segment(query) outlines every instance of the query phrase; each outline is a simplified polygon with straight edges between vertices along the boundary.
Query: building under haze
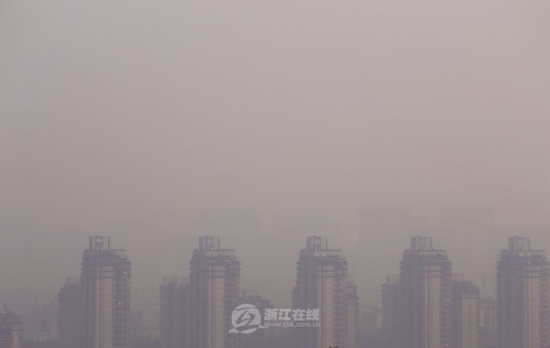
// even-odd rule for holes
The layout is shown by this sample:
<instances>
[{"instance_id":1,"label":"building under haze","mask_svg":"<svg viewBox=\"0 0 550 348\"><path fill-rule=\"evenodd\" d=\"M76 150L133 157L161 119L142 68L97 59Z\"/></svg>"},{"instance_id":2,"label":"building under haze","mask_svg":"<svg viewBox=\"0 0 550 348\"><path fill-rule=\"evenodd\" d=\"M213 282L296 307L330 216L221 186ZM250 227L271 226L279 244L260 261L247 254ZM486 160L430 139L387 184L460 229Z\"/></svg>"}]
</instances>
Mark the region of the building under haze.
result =
<instances>
[{"instance_id":1,"label":"building under haze","mask_svg":"<svg viewBox=\"0 0 550 348\"><path fill-rule=\"evenodd\" d=\"M498 330L498 348L550 348L549 323L549 264L544 251L531 249L529 238L519 237L510 237L509 242L509 249L501 251L500 258L497 265L497 296Z\"/></svg>"},{"instance_id":2,"label":"building under haze","mask_svg":"<svg viewBox=\"0 0 550 348\"><path fill-rule=\"evenodd\" d=\"M235 348L237 344L236 334L228 333L232 327L231 320L232 311L239 305L240 277L240 265L234 249L222 249L220 245L220 238L212 236L201 236L199 240L199 248L194 250L190 266L189 291L189 330L189 347L196 348Z\"/></svg>"},{"instance_id":3,"label":"building under haze","mask_svg":"<svg viewBox=\"0 0 550 348\"><path fill-rule=\"evenodd\" d=\"M8 309L6 304L0 302L0 348L22 348L22 324L21 317L15 314L10 310Z\"/></svg>"},{"instance_id":4,"label":"building under haze","mask_svg":"<svg viewBox=\"0 0 550 348\"><path fill-rule=\"evenodd\" d=\"M77 277L70 277L67 281L61 288L59 292L58 299L59 312L58 321L58 344L59 348L71 348L80 347L81 329L81 299L82 301L81 292L80 279Z\"/></svg>"},{"instance_id":5,"label":"building under haze","mask_svg":"<svg viewBox=\"0 0 550 348\"><path fill-rule=\"evenodd\" d=\"M433 249L431 237L412 237L410 249L405 250L401 263L400 284L400 316L399 337L401 341L400 348L451 348L451 308L452 266L445 250Z\"/></svg>"},{"instance_id":6,"label":"building under haze","mask_svg":"<svg viewBox=\"0 0 550 348\"><path fill-rule=\"evenodd\" d=\"M238 348L251 348L268 347L272 338L274 329L266 327L249 334L244 334L238 335ZM266 309L274 308L270 300L264 298L255 290L243 290L238 304L249 304L255 306L259 311L263 319Z\"/></svg>"},{"instance_id":7,"label":"building under haze","mask_svg":"<svg viewBox=\"0 0 550 348\"><path fill-rule=\"evenodd\" d=\"M164 276L162 284L160 288L160 334L161 348L181 348L188 347L185 340L188 336L188 322L185 320L189 317L188 312L189 284L186 278L179 276Z\"/></svg>"},{"instance_id":8,"label":"building under haze","mask_svg":"<svg viewBox=\"0 0 550 348\"><path fill-rule=\"evenodd\" d=\"M358 347L377 347L377 344L385 344L382 333L382 310L378 307L369 305L367 306L361 306L358 318L358 332L357 337ZM386 348L390 348L389 346L385 346Z\"/></svg>"},{"instance_id":9,"label":"building under haze","mask_svg":"<svg viewBox=\"0 0 550 348\"><path fill-rule=\"evenodd\" d=\"M498 348L497 343L497 306L495 298L485 296L480 299L479 314L479 325L480 335L479 344L480 348Z\"/></svg>"},{"instance_id":10,"label":"building under haze","mask_svg":"<svg viewBox=\"0 0 550 348\"><path fill-rule=\"evenodd\" d=\"M319 309L319 318L320 328L305 328L301 327L295 328L296 348L323 348L335 346L342 348L356 348L359 303L356 288L348 278L348 265L341 249L329 249L327 238L314 236L307 238L307 248L301 250L297 264L297 270L296 285L293 291L293 306L297 309Z\"/></svg>"},{"instance_id":11,"label":"building under haze","mask_svg":"<svg viewBox=\"0 0 550 348\"><path fill-rule=\"evenodd\" d=\"M389 275L385 284L382 285L382 324L383 340L386 348L400 348L400 329L399 331L401 320L401 286L399 280L399 275Z\"/></svg>"},{"instance_id":12,"label":"building under haze","mask_svg":"<svg viewBox=\"0 0 550 348\"><path fill-rule=\"evenodd\" d=\"M480 295L479 288L470 281L465 280L463 275L455 274L452 286L452 348L478 348L479 336L479 307Z\"/></svg>"},{"instance_id":13,"label":"building under haze","mask_svg":"<svg viewBox=\"0 0 550 348\"><path fill-rule=\"evenodd\" d=\"M379 307L373 306L361 306L359 316L359 323L358 325L360 333L373 334L377 334L382 328L382 320L383 318L382 311Z\"/></svg>"},{"instance_id":14,"label":"building under haze","mask_svg":"<svg viewBox=\"0 0 550 348\"><path fill-rule=\"evenodd\" d=\"M352 281L348 280L346 283L345 292L346 290L346 300L344 328L345 329L344 336L345 342L341 347L355 348L358 346L359 321L360 311L360 305L359 298L356 285Z\"/></svg>"},{"instance_id":15,"label":"building under haze","mask_svg":"<svg viewBox=\"0 0 550 348\"><path fill-rule=\"evenodd\" d=\"M109 237L103 236L89 237L89 248L84 251L81 269L82 307L82 327L81 348L129 348L130 293L131 264L126 255L126 251L121 249L112 249Z\"/></svg>"}]
</instances>

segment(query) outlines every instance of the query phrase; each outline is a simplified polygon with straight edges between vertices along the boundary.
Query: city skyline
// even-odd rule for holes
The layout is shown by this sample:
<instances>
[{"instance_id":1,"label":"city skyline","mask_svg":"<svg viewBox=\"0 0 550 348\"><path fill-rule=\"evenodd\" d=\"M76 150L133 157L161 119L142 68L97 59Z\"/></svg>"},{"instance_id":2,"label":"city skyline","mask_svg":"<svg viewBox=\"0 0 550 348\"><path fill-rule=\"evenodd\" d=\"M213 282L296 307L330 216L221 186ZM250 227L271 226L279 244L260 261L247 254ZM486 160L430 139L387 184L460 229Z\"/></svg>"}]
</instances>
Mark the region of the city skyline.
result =
<instances>
[{"instance_id":1,"label":"city skyline","mask_svg":"<svg viewBox=\"0 0 550 348\"><path fill-rule=\"evenodd\" d=\"M430 235L448 250L457 270L480 284L484 275L490 283L496 246L510 235L528 234L545 249L550 249L550 197L548 149L547 64L550 48L545 37L547 4L539 0L511 0L499 3L464 0L459 5L428 0L418 7L406 0L365 2L347 1L337 6L332 2L305 0L303 8L288 0L254 5L245 0L219 4L119 0L115 3L57 0L37 4L25 0L6 0L2 13L0 104L0 158L6 173L0 178L0 229L3 234L0 263L21 265L24 275L11 267L0 268L0 278L7 281L0 294L18 309L29 302L19 298L47 298L76 268L66 260L76 258L83 239L98 232L124 241L135 266L135 301L145 303L156 299L160 274L179 274L178 266L190 260L189 246L201 235L219 235L237 246L254 245L240 252L242 262L275 275L258 286L253 280L261 275L251 267L243 278L243 287L256 288L274 301L286 305L284 296L294 286L292 277L277 277L277 268L290 269L300 241L308 235L325 235L344 249L351 267L382 266L369 269L369 279L357 281L362 298L372 295L388 273L397 273L393 261L405 246L401 241L413 235ZM259 254L263 240L283 244ZM459 250L474 248L475 260ZM480 245L466 245L471 238L482 238Z\"/></svg>"},{"instance_id":2,"label":"city skyline","mask_svg":"<svg viewBox=\"0 0 550 348\"><path fill-rule=\"evenodd\" d=\"M483 290L489 297L496 297L497 293L497 267L496 269L497 262L497 258L493 257L488 258L495 261L493 274L484 274L480 279L480 281L473 281L478 286L480 290L480 294L484 295L483 294ZM168 277L168 281L172 277L187 279L186 281L188 281L189 274L184 272L180 272L178 273L182 275L167 275L167 274L158 276L162 283L163 277ZM394 264L389 267L385 267L386 274L385 278L389 278L388 274L392 274L391 279L398 279L399 277L397 273L386 272L389 270L387 269L395 268L399 271L399 264ZM349 270L349 275L350 279L361 278L363 277L358 277L354 274L353 270ZM205 235L202 236L198 235L195 240L201 239L203 237L210 237L222 239L218 236L210 235L211 236ZM413 236L408 238L409 240L417 238L423 238L434 239L433 237L423 236ZM240 247L236 246L233 250L238 250L239 253L247 250L246 247ZM66 280L67 278L69 282L73 282L77 279L73 276L65 277ZM530 240L532 238L522 236L520 237L516 236L514 237L508 237L505 239L516 238L525 238ZM494 284L486 284L490 279L494 279ZM254 289L257 287L251 286L246 286L242 288ZM371 304L375 304L382 305L382 300L380 297L380 301ZM132 304L138 305L134 298L132 298ZM293 278L291 272L287 272L289 278ZM290 300L292 291L288 291L290 295L286 295ZM502 249L495 248L495 252L500 252ZM299 246L295 246L296 249L299 253L300 249ZM352 268L354 266L348 262L348 267ZM194 250L192 246L189 246L188 249L192 251ZM258 281L253 281L252 284L258 285ZM131 250L124 249L126 253L131 252ZM460 275L466 274L462 271L457 274ZM320 237L328 239L326 236L320 236ZM188 261L193 259L191 256ZM307 237L303 237L306 239L312 236ZM452 260L452 256L448 258ZM468 280L472 280L469 276ZM383 285L383 281L379 283ZM343 250L345 253L345 249L340 249ZM404 243L403 246L407 246ZM448 250L444 250L448 253ZM454 252L457 252L456 248ZM453 274L456 274L454 271ZM335 240L337 241L337 237ZM231 244L235 245L234 243Z\"/></svg>"},{"instance_id":3,"label":"city skyline","mask_svg":"<svg viewBox=\"0 0 550 348\"><path fill-rule=\"evenodd\" d=\"M481 278L481 282L474 282L481 290L482 286L485 288L483 291L492 297L495 297L497 293L497 286L496 282L497 278L496 258L491 258L495 260L494 275L485 275ZM67 280L67 284L69 284L79 281L79 277L69 276L66 275L65 277ZM493 288L484 283L492 277L493 277L495 281ZM165 275L159 275L161 281L163 277L182 277L188 279L189 274L185 276ZM353 274L352 270L348 270L350 271L349 275L350 279L357 278L362 278L355 275L357 274ZM517 238L530 240L532 238L523 236L519 237L517 236L515 237L508 237L508 239L513 238ZM432 239L432 237L420 236L416 236L412 237L409 237L409 239L420 238L427 238ZM391 279L398 279L399 276L396 274L394 275L391 273L386 272L386 277L388 277L387 274L392 274L393 278ZM240 251L246 251L246 248L233 248ZM382 303L381 297L379 302L373 304L381 305ZM133 297L132 304L138 305ZM131 250L124 249L125 253L131 252ZM399 269L398 268L399 264L395 264L395 260L394 259L395 268ZM206 236L198 236L195 238L199 239L203 237L208 237ZM501 251L497 248L495 248L495 253ZM189 246L189 250L193 251L193 248ZM297 245L296 250L301 250ZM289 277L292 278L291 274L289 271ZM248 286L244 288L255 288ZM221 238L216 236L212 236L215 238ZM180 274L184 274L186 272L180 272ZM320 236L323 238L328 238L324 236ZM460 272L459 275L465 274ZM190 262L192 261L192 257L189 261ZM310 237L304 237L306 239ZM135 273L135 269L134 271L131 273ZM290 298L292 296L287 296ZM470 277L467 278L471 279ZM288 292L291 293L292 291ZM405 244L402 245L405 246ZM383 282L380 283L383 284Z\"/></svg>"},{"instance_id":4,"label":"city skyline","mask_svg":"<svg viewBox=\"0 0 550 348\"><path fill-rule=\"evenodd\" d=\"M452 263L445 250L433 248L431 237L418 236L410 238L410 247L402 252L401 275L389 276L382 288L382 319L378 325L388 347L437 348L492 348L497 336L513 348L518 344L526 344L526 348L544 348L550 330L548 326L549 298L548 283L550 267L543 250L531 249L530 237L509 237L509 248L501 251L501 259L497 262L498 274L497 297L493 300L481 292L479 286L452 270ZM162 348L185 347L189 344L209 348L239 348L252 342L270 342L272 334L268 331L245 340L230 334L232 311L247 300L264 311L273 306L272 302L261 297L256 290L239 291L241 265L234 249L221 248L221 239L216 236L201 236L190 265L188 276L165 276L160 289L160 315L158 319ZM129 336L129 308L122 305L125 299L129 305L129 288L130 264L123 249L112 249L108 236L94 236L89 238L89 248L84 250L81 278L69 277L59 291L59 343L69 347L100 339L104 347L126 348ZM328 344L336 344L345 348L355 348L359 333L367 329L358 327L362 313L356 287L350 280L347 263L342 250L328 247L328 238L320 236L306 237L306 248L301 250L296 269L296 287L292 293L294 308L319 308L320 330L302 331L298 328L293 329L295 339L300 348L321 348ZM103 335L96 336L94 325L85 324L99 315L104 324ZM108 302L96 302L86 294L96 292L100 288ZM524 295L516 280L530 278L528 295ZM523 320L529 320L527 327L538 326L525 337ZM511 334L522 343L503 338L503 334ZM510 311L525 311L525 316L509 315ZM82 336L73 332L81 324ZM524 270L517 265L524 265L529 277L525 278ZM424 333L418 336L408 336L411 332ZM118 295L116 302L108 300ZM521 303L533 303L523 308ZM430 299L428 303L417 299Z\"/></svg>"},{"instance_id":5,"label":"city skyline","mask_svg":"<svg viewBox=\"0 0 550 348\"><path fill-rule=\"evenodd\" d=\"M550 0L342 0L213 1L133 0L0 0L0 300L5 336L27 348L322 348L326 344L342 348L550 348L550 213L550 39Z\"/></svg>"},{"instance_id":6,"label":"city skyline","mask_svg":"<svg viewBox=\"0 0 550 348\"><path fill-rule=\"evenodd\" d=\"M302 228L306 231L318 229L318 225L310 220L315 217L301 214L279 217L284 224L280 227L281 222L265 214L260 214L260 233L254 232L248 224L242 225L242 212L230 219L215 215L210 219L217 223L211 227L215 233L207 233L221 236L239 249L240 257L245 265L256 265L262 267L248 267L242 280L244 288L256 288L279 305L290 306L290 299L286 294L293 288L293 279L288 274L277 272L278 268L288 269L292 267L292 259L288 257L278 257L279 253L299 252L298 243L308 235L304 233L282 238L277 237L278 232L283 226L298 233ZM366 225L370 229L387 231L385 239L365 240L359 230L351 239L348 233L340 236L341 225L338 221L346 216L327 216L328 221L335 221L335 229L320 228L322 234L335 241L345 249L352 278L356 269L367 264L376 264L380 266L370 269L367 277L357 277L356 281L360 296L372 304L379 304L380 300L375 295L378 289L376 285L384 281L387 273L395 273L399 270L395 263L389 256L398 257L404 245L403 241L416 234L403 232L399 233L400 238L386 238L401 228L395 224L388 229L385 221L390 221L394 215L390 207L386 207L386 214L382 210L375 225ZM182 272L177 266L190 261L192 248L187 245L192 245L201 234L194 228L192 234L185 233L172 240L165 237L158 238L155 242L146 246L156 255L163 249L159 262L152 263L148 262L148 255L139 244L150 237L136 238L118 232L111 234L131 245L127 249L133 261L136 280L132 285L135 295L133 299L135 305L153 302L157 296L157 284L161 280L157 274L178 274ZM449 226L439 222L434 226L422 228L420 226L413 228L422 234L429 234L438 240L440 244L449 246L448 251L458 272L466 274L477 284L487 283L485 288L489 294L495 295L496 278L494 268L499 248L486 251L488 245L505 245L504 241L510 235L515 234L516 230L491 228L482 237L484 242L470 247L476 258L464 258L468 253L460 252L468 247L461 240L458 232L448 231L441 226ZM23 290L15 294L7 292L0 296L14 304L18 309L20 301L16 298L23 296L37 298L47 298L52 291L56 291L68 274L77 274L77 267L72 263L64 262L51 272L51 276L44 281L44 287L33 287L24 285L39 280L27 278L19 280ZM256 235L232 238L232 233L224 232L220 224L228 224L231 230L239 227ZM70 238L69 243L74 247L63 252L69 257L74 258L81 243ZM283 242L280 252L271 247L260 254L261 243ZM544 241L544 230L529 231L529 235L535 239ZM261 283L256 282L263 270L273 273L272 277ZM363 243L369 252L364 254L359 247ZM325 210L312 210L315 215L322 214ZM483 230L474 226L468 230ZM272 231L263 229L267 225ZM320 234L313 231L310 235ZM226 216L234 210L228 210ZM395 215L399 219L404 219L399 215ZM244 248L240 245L252 246ZM381 253L384 248L387 252Z\"/></svg>"}]
</instances>

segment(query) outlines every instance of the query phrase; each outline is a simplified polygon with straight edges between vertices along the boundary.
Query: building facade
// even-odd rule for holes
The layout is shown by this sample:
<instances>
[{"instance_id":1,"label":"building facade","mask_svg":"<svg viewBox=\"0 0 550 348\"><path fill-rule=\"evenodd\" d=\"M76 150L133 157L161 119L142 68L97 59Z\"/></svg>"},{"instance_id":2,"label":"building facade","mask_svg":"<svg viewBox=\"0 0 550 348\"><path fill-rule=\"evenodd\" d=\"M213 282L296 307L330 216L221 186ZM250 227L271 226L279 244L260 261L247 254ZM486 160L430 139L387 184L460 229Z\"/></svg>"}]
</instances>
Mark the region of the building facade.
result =
<instances>
[{"instance_id":1,"label":"building facade","mask_svg":"<svg viewBox=\"0 0 550 348\"><path fill-rule=\"evenodd\" d=\"M494 298L485 296L480 299L479 313L480 311L479 320L480 340L479 342L480 348L498 348L497 343L497 302Z\"/></svg>"},{"instance_id":2,"label":"building facade","mask_svg":"<svg viewBox=\"0 0 550 348\"><path fill-rule=\"evenodd\" d=\"M412 237L410 249L405 250L401 263L400 284L400 319L399 330L400 348L451 348L451 307L452 265L445 250L433 249L431 237Z\"/></svg>"},{"instance_id":3,"label":"building facade","mask_svg":"<svg viewBox=\"0 0 550 348\"><path fill-rule=\"evenodd\" d=\"M381 331L382 327L383 312L379 307L373 306L361 306L360 310L359 321L359 332L369 334L377 334Z\"/></svg>"},{"instance_id":4,"label":"building facade","mask_svg":"<svg viewBox=\"0 0 550 348\"><path fill-rule=\"evenodd\" d=\"M76 277L70 277L67 281L61 288L58 295L59 316L58 319L58 340L59 348L71 348L80 347L81 331L81 317L82 313L81 308L82 300L81 291L80 278Z\"/></svg>"},{"instance_id":5,"label":"building facade","mask_svg":"<svg viewBox=\"0 0 550 348\"><path fill-rule=\"evenodd\" d=\"M94 236L89 238L89 248L84 251L81 268L82 312L81 348L129 348L129 338L131 271L131 264L126 255L126 251L121 249L111 249L110 238L105 236Z\"/></svg>"},{"instance_id":6,"label":"building facade","mask_svg":"<svg viewBox=\"0 0 550 348\"><path fill-rule=\"evenodd\" d=\"M549 327L550 323L549 298L549 264L544 251L531 249L529 238L519 237L510 237L509 242L509 248L501 252L497 267L497 297L498 343L499 348L546 348L550 347Z\"/></svg>"},{"instance_id":7,"label":"building facade","mask_svg":"<svg viewBox=\"0 0 550 348\"><path fill-rule=\"evenodd\" d=\"M160 288L160 339L162 348L187 348L186 339L188 337L188 323L186 319L188 318L188 297L189 284L186 278L179 276L164 276L163 283Z\"/></svg>"},{"instance_id":8,"label":"building facade","mask_svg":"<svg viewBox=\"0 0 550 348\"><path fill-rule=\"evenodd\" d=\"M306 249L302 249L297 264L297 272L296 285L293 291L293 307L297 309L319 309L319 328L295 328L296 348L322 348L336 346L343 348L356 348L359 305L356 287L348 278L348 265L341 249L329 249L327 238L314 236L307 238L307 244Z\"/></svg>"},{"instance_id":9,"label":"building facade","mask_svg":"<svg viewBox=\"0 0 550 348\"><path fill-rule=\"evenodd\" d=\"M240 265L234 249L222 249L220 245L220 238L213 236L201 236L199 240L199 248L194 250L190 267L189 290L189 343L191 348L236 348L237 342L237 334L228 333L232 327L231 318L232 312L239 305L240 279Z\"/></svg>"},{"instance_id":10,"label":"building facade","mask_svg":"<svg viewBox=\"0 0 550 348\"><path fill-rule=\"evenodd\" d=\"M400 302L401 304L401 286L399 280L399 275L389 275L385 284L382 285L382 326L383 340L386 347L391 348L400 348L400 339L401 309Z\"/></svg>"},{"instance_id":11,"label":"building facade","mask_svg":"<svg viewBox=\"0 0 550 348\"><path fill-rule=\"evenodd\" d=\"M273 337L273 328L265 327L250 334L242 334L238 335L238 348L249 348L268 347ZM263 319L266 309L274 308L271 301L262 297L257 290L244 290L241 292L241 296L239 300L239 304L248 304L252 305L258 309Z\"/></svg>"},{"instance_id":12,"label":"building facade","mask_svg":"<svg viewBox=\"0 0 550 348\"><path fill-rule=\"evenodd\" d=\"M464 275L455 275L452 286L452 348L478 348L479 336L479 312L480 292L478 287L471 282L464 279Z\"/></svg>"},{"instance_id":13,"label":"building facade","mask_svg":"<svg viewBox=\"0 0 550 348\"><path fill-rule=\"evenodd\" d=\"M359 297L357 291L357 286L353 282L348 280L346 283L345 292L346 290L346 300L345 315L346 319L344 323L345 326L343 327L345 338L345 343L344 347L350 347L354 348L358 347L359 322L360 310L360 306Z\"/></svg>"},{"instance_id":14,"label":"building facade","mask_svg":"<svg viewBox=\"0 0 550 348\"><path fill-rule=\"evenodd\" d=\"M8 309L6 304L0 302L0 348L22 348L22 324L21 317L13 313L14 312Z\"/></svg>"}]
</instances>

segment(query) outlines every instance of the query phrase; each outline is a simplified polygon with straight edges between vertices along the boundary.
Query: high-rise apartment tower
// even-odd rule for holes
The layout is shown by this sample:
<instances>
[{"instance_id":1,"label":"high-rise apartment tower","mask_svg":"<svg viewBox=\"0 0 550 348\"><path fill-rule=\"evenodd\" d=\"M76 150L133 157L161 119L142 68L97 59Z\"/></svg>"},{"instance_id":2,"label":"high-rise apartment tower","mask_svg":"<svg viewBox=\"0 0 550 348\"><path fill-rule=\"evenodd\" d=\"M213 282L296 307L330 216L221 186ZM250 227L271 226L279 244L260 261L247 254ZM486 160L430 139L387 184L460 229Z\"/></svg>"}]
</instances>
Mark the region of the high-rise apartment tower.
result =
<instances>
[{"instance_id":1,"label":"high-rise apartment tower","mask_svg":"<svg viewBox=\"0 0 550 348\"><path fill-rule=\"evenodd\" d=\"M239 305L240 289L240 265L234 249L222 249L220 245L220 238L213 236L201 236L199 240L199 248L194 250L190 267L189 292L189 343L191 348L235 348L237 344L237 334L229 333L232 327L231 318L232 312Z\"/></svg>"},{"instance_id":2,"label":"high-rise apartment tower","mask_svg":"<svg viewBox=\"0 0 550 348\"><path fill-rule=\"evenodd\" d=\"M59 312L58 323L58 338L59 348L76 348L80 347L81 332L82 298L81 293L80 278L76 277L70 277L64 285L60 289L58 297Z\"/></svg>"},{"instance_id":3,"label":"high-rise apartment tower","mask_svg":"<svg viewBox=\"0 0 550 348\"><path fill-rule=\"evenodd\" d=\"M480 295L479 288L470 281L464 279L464 275L455 274L452 286L452 348L478 348L479 336L479 309Z\"/></svg>"},{"instance_id":4,"label":"high-rise apartment tower","mask_svg":"<svg viewBox=\"0 0 550 348\"><path fill-rule=\"evenodd\" d=\"M499 348L546 348L550 347L549 327L550 323L549 298L549 264L544 251L531 249L529 238L519 237L510 237L508 250L502 250L497 266L497 302L498 344Z\"/></svg>"},{"instance_id":5,"label":"high-rise apartment tower","mask_svg":"<svg viewBox=\"0 0 550 348\"><path fill-rule=\"evenodd\" d=\"M307 238L307 247L301 250L297 264L297 272L296 285L293 292L293 306L297 309L319 309L319 328L296 328L295 333L297 348L323 348L335 346L343 348L356 348L356 340L358 320L359 304L355 285L348 278L348 265L341 249L330 249L326 237L311 236Z\"/></svg>"},{"instance_id":6,"label":"high-rise apartment tower","mask_svg":"<svg viewBox=\"0 0 550 348\"><path fill-rule=\"evenodd\" d=\"M81 269L82 307L82 325L81 348L129 348L130 293L131 264L126 255L126 251L121 249L111 249L109 236L94 236L89 238L89 248L84 251Z\"/></svg>"},{"instance_id":7,"label":"high-rise apartment tower","mask_svg":"<svg viewBox=\"0 0 550 348\"><path fill-rule=\"evenodd\" d=\"M445 250L434 249L432 245L432 239L428 237L412 237L410 249L405 250L401 263L400 284L400 317L399 334L402 348L451 348L451 305L452 265Z\"/></svg>"}]
</instances>

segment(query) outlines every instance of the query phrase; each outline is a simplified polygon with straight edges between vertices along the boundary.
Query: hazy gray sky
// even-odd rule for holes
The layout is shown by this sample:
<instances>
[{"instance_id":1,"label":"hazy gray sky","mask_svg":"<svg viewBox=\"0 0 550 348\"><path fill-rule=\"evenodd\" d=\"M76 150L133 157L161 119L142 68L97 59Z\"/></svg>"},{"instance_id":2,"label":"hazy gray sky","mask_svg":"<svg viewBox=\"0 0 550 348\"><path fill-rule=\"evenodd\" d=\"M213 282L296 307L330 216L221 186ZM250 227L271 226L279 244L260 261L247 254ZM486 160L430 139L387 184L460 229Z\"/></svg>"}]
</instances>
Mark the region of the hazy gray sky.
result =
<instances>
[{"instance_id":1,"label":"hazy gray sky","mask_svg":"<svg viewBox=\"0 0 550 348\"><path fill-rule=\"evenodd\" d=\"M295 275L295 262L308 234L326 234L331 246L345 248L364 302L377 302L385 273L397 273L399 259L412 234L433 234L435 246L450 249L456 269L479 282L483 276L490 277L496 253L503 247L509 234L532 235L532 244L550 250L550 160L550 45L549 2L545 0L464 0L452 3L438 0L329 1L247 0L182 2L133 0L129 1L5 0L0 3L0 164L0 297L10 299L16 295L53 298L65 277L79 273L81 255L89 234L112 235L112 245L127 248L134 264L134 284L141 284L142 302L155 302L162 273L188 273L188 261L199 234L221 234L223 246L236 248L243 264L242 288L257 288L277 303L288 304ZM493 207L494 226L440 227L439 207L446 206Z\"/></svg>"}]
</instances>

